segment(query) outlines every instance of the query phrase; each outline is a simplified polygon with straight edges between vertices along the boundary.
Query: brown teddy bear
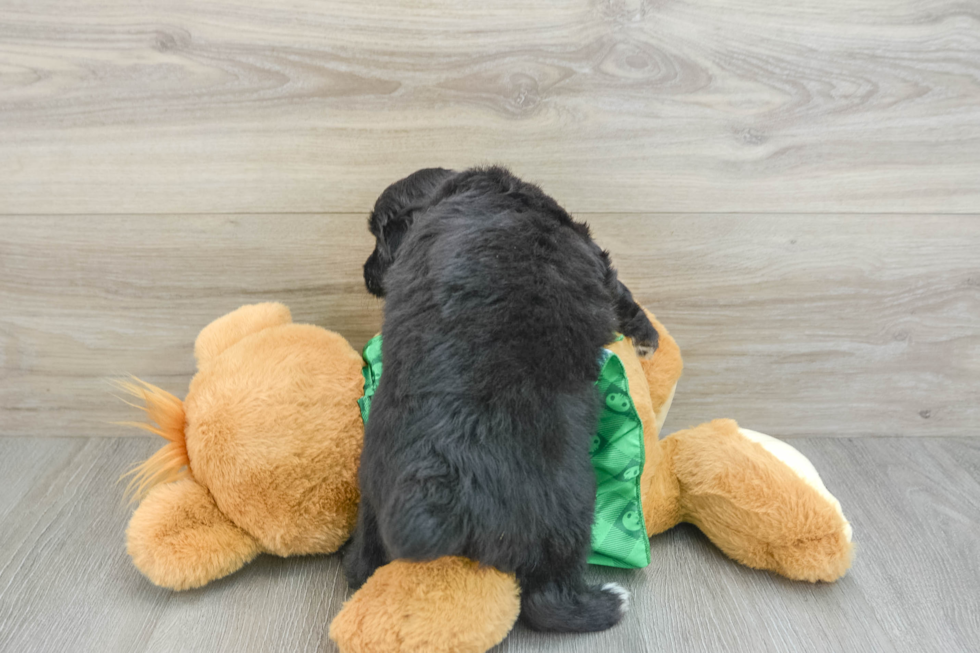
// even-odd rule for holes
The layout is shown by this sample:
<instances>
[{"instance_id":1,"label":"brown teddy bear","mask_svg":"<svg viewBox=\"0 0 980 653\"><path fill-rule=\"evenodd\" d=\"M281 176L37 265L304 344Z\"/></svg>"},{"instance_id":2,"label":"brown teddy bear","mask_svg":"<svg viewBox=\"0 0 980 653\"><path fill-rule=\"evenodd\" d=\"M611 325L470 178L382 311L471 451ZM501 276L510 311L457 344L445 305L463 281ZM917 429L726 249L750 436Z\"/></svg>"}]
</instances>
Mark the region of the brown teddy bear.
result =
<instances>
[{"instance_id":1,"label":"brown teddy bear","mask_svg":"<svg viewBox=\"0 0 980 653\"><path fill-rule=\"evenodd\" d=\"M139 380L120 385L141 400L152 424L135 424L171 441L135 470L130 488L141 500L127 530L127 548L137 568L156 584L177 590L197 587L231 573L261 553L287 555L335 552L350 536L358 509L357 468L363 437L363 423L359 406L372 370L341 336L316 326L293 324L287 307L273 303L244 306L206 326L194 345L199 368L184 401ZM753 568L766 569L796 580L834 581L851 565L851 526L805 456L779 440L740 428L733 420L717 420L658 439L683 366L676 342L651 315L662 339L652 358L639 360L628 338L606 347L623 365L631 402L641 423L645 457L639 477L643 524L650 537L683 521L697 525L726 555ZM329 630L343 653L482 653L506 637L520 612L519 588L514 577L458 557L420 563L398 560L378 570L345 605ZM622 516L640 528L640 514ZM607 394L607 403L624 400Z\"/></svg>"}]
</instances>

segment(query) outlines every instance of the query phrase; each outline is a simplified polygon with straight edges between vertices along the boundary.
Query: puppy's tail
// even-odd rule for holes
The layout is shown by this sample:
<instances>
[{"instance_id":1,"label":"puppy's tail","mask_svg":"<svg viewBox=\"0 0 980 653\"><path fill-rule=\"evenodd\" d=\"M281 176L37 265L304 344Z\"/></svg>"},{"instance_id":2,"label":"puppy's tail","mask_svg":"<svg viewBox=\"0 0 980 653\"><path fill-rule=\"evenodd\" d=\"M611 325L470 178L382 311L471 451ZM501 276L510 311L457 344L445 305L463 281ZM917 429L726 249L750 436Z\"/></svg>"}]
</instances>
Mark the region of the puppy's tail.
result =
<instances>
[{"instance_id":1,"label":"puppy's tail","mask_svg":"<svg viewBox=\"0 0 980 653\"><path fill-rule=\"evenodd\" d=\"M150 489L160 483L174 481L189 475L189 463L184 434L186 420L183 402L175 396L158 387L135 378L130 381L117 381L113 384L120 390L142 401L142 405L129 404L146 412L149 422L123 422L122 425L133 426L160 436L169 441L148 459L135 467L119 479L132 476L125 491L132 501L143 498Z\"/></svg>"},{"instance_id":2,"label":"puppy's tail","mask_svg":"<svg viewBox=\"0 0 980 653\"><path fill-rule=\"evenodd\" d=\"M523 591L521 599L521 618L527 626L535 630L557 632L595 632L605 630L617 624L629 609L629 592L617 584L611 582L601 586L585 586L571 587L567 585L554 583L528 591Z\"/></svg>"},{"instance_id":3,"label":"puppy's tail","mask_svg":"<svg viewBox=\"0 0 980 653\"><path fill-rule=\"evenodd\" d=\"M436 473L428 469L425 474L415 473L404 474L397 482L391 499L379 519L380 534L392 559L405 559L417 561L431 560L448 555L465 555L464 549L467 538L465 519L461 517L457 500L458 484L447 468Z\"/></svg>"}]
</instances>

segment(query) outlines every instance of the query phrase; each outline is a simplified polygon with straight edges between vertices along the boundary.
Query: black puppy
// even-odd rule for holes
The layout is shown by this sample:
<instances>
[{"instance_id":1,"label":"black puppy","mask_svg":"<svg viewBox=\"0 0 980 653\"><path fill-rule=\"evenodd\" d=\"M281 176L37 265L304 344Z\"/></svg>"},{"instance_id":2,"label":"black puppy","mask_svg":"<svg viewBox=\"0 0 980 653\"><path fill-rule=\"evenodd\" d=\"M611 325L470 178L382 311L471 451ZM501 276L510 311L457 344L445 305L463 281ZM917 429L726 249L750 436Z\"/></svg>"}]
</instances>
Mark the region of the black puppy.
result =
<instances>
[{"instance_id":1,"label":"black puppy","mask_svg":"<svg viewBox=\"0 0 980 653\"><path fill-rule=\"evenodd\" d=\"M377 568L393 559L429 560L448 555L463 556L517 575L522 591L521 616L534 629L564 631L600 631L616 624L626 609L628 594L617 585L588 586L582 578L589 552L596 488L588 451L598 418L598 355L617 327L647 351L657 348L657 332L616 276L607 254L592 241L587 226L574 221L550 196L499 167L458 172L424 169L390 186L378 199L369 224L377 245L364 267L366 287L385 299L383 373L372 403L360 466L361 500L356 531L343 560L349 584L358 588Z\"/></svg>"}]
</instances>

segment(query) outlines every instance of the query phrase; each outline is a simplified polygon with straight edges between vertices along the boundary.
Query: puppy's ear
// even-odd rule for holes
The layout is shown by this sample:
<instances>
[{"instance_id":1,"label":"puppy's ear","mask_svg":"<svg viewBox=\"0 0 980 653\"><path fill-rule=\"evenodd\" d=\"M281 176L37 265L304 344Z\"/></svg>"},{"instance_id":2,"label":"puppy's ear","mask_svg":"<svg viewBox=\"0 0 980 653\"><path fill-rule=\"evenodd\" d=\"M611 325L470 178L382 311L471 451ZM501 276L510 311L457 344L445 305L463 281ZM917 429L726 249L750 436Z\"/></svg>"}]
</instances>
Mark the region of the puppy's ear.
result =
<instances>
[{"instance_id":1,"label":"puppy's ear","mask_svg":"<svg viewBox=\"0 0 980 653\"><path fill-rule=\"evenodd\" d=\"M376 238L376 246L380 257L390 263L393 259L396 251L403 240L414 220L415 207L405 207L407 208L383 221L378 227Z\"/></svg>"},{"instance_id":2,"label":"puppy's ear","mask_svg":"<svg viewBox=\"0 0 980 653\"><path fill-rule=\"evenodd\" d=\"M383 281L385 274L392 263L398 250L416 217L432 203L442 183L454 175L453 171L440 168L429 168L417 171L411 175L390 185L379 197L369 218L369 228L376 240L376 246L364 267L364 276L367 289L377 297L384 297Z\"/></svg>"},{"instance_id":3,"label":"puppy's ear","mask_svg":"<svg viewBox=\"0 0 980 653\"><path fill-rule=\"evenodd\" d=\"M376 241L375 249L366 262L364 268L364 275L366 286L369 292L378 297L384 297L384 277L388 269L394 261L396 251L400 246L414 219L414 210L410 209L390 216L385 219L378 219L377 214L372 216L372 230L375 235Z\"/></svg>"}]
</instances>

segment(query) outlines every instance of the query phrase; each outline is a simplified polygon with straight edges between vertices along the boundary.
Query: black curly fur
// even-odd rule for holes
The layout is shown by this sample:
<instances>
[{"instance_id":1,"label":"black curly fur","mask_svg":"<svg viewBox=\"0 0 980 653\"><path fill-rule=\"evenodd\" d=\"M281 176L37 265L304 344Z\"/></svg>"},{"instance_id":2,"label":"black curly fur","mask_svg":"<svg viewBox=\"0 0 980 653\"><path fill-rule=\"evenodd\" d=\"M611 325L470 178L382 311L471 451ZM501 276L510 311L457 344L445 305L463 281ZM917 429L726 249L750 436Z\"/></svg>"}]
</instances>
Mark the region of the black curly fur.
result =
<instances>
[{"instance_id":1,"label":"black curly fur","mask_svg":"<svg viewBox=\"0 0 980 653\"><path fill-rule=\"evenodd\" d=\"M379 198L369 224L378 244L363 268L368 290L386 298L383 349L384 371L372 403L360 467L361 500L357 528L344 560L349 583L357 588L381 565L393 559L431 560L446 555L464 556L517 575L522 591L522 618L533 628L564 631L597 631L618 623L624 609L623 598L608 588L590 587L582 579L590 546L596 487L588 451L600 408L596 388L599 352L618 328L652 351L658 335L584 225L573 220L550 196L499 167L455 172L442 169L424 169L390 186Z\"/></svg>"}]
</instances>

